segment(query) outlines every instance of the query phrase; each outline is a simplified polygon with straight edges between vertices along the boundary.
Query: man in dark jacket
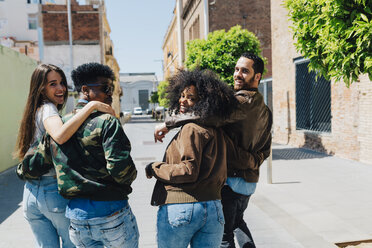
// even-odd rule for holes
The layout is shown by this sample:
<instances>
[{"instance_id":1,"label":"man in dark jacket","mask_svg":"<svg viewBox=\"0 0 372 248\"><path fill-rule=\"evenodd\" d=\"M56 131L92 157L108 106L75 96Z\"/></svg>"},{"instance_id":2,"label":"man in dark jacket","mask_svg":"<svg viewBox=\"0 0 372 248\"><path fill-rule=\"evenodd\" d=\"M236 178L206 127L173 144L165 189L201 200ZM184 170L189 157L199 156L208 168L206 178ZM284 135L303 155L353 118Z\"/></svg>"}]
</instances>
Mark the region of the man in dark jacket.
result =
<instances>
[{"instance_id":1,"label":"man in dark jacket","mask_svg":"<svg viewBox=\"0 0 372 248\"><path fill-rule=\"evenodd\" d=\"M73 243L78 247L138 247L138 241L139 235L136 220L128 203L128 195L132 192L131 183L136 179L137 171L130 155L131 145L118 119L109 114L98 112L93 112L70 139L61 146L51 141L53 162L56 170L59 194L70 200L66 210L66 216L71 220L70 237ZM88 63L80 66L72 71L72 79L77 90L80 94L80 98L73 112L64 116L62 121L66 122L90 101L100 101L111 105L112 99L114 74L111 69L107 66L96 63Z\"/></svg>"},{"instance_id":2,"label":"man in dark jacket","mask_svg":"<svg viewBox=\"0 0 372 248\"><path fill-rule=\"evenodd\" d=\"M248 53L243 53L236 64L234 74L234 87L236 97L239 102L237 109L227 120L222 120L214 119L205 124L217 126L222 126L227 135L231 138L232 143L227 145L228 156L227 160L228 176L226 183L221 192L222 198L222 202L225 218L224 235L221 247L226 248L235 247L234 240L234 231L238 231L241 234L237 237L241 247L248 248L255 247L251 234L243 218L244 211L247 208L250 197L254 192L259 178L259 167L270 154L271 140L272 114L268 107L265 105L263 97L258 91L258 86L263 72L264 66L262 59L255 55ZM155 131L155 140L161 141L170 128L176 127L189 121L198 121L198 117L182 116L176 116L166 120L166 126L158 126Z\"/></svg>"}]
</instances>

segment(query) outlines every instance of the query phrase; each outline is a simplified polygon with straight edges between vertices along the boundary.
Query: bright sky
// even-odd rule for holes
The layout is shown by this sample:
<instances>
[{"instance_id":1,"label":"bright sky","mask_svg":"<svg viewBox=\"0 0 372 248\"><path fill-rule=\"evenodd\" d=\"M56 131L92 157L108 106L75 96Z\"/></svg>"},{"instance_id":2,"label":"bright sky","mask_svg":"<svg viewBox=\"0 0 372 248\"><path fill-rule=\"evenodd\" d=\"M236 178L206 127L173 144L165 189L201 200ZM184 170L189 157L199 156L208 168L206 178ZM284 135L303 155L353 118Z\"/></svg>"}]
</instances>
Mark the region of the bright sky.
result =
<instances>
[{"instance_id":1,"label":"bright sky","mask_svg":"<svg viewBox=\"0 0 372 248\"><path fill-rule=\"evenodd\" d=\"M120 66L120 72L155 72L160 81L162 78L162 43L169 24L173 15L173 10L175 6L175 0L105 0L107 16L111 30L110 36L114 45L114 54Z\"/></svg>"}]
</instances>

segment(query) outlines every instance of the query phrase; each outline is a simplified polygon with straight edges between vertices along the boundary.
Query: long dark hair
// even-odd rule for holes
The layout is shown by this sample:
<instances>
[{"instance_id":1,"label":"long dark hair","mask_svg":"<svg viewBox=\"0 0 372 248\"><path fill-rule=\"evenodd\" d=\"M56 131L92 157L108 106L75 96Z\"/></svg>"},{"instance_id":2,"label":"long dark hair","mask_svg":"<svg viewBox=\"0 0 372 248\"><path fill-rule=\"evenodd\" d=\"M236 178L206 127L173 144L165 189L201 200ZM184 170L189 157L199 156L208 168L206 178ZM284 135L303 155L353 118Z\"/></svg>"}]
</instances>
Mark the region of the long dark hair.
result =
<instances>
[{"instance_id":1,"label":"long dark hair","mask_svg":"<svg viewBox=\"0 0 372 248\"><path fill-rule=\"evenodd\" d=\"M44 90L47 83L47 74L52 71L59 73L62 79L62 84L66 87L66 91L64 97L64 102L65 103L68 96L66 75L65 75L61 68L51 64L40 64L34 71L31 77L29 93L28 96L21 123L18 134L14 156L21 160L22 160L25 154L29 148L33 139L35 131L35 117L37 109L42 105L45 100L49 100L44 96ZM64 107L64 104L61 104L57 105L57 109L60 110Z\"/></svg>"},{"instance_id":2,"label":"long dark hair","mask_svg":"<svg viewBox=\"0 0 372 248\"><path fill-rule=\"evenodd\" d=\"M234 95L234 91L225 83L220 80L216 74L211 71L197 69L190 71L180 69L177 73L168 79L169 85L167 90L169 102L169 110L176 114L179 113L179 99L183 90L192 85L196 88L199 99L191 109L191 110L203 120L210 117L215 116L222 118L226 118L231 114L232 110L236 107L237 101Z\"/></svg>"}]
</instances>

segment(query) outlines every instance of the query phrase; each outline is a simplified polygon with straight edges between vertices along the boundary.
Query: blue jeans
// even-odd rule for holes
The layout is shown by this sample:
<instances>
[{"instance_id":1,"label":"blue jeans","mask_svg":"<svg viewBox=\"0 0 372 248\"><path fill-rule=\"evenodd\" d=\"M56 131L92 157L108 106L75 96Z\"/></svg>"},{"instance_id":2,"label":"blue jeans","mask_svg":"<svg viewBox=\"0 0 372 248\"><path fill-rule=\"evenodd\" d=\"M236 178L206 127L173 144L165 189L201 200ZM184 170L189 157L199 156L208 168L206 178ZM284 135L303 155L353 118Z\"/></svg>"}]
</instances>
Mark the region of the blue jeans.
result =
<instances>
[{"instance_id":1,"label":"blue jeans","mask_svg":"<svg viewBox=\"0 0 372 248\"><path fill-rule=\"evenodd\" d=\"M191 247L197 248L206 247L211 248L220 246L223 234L224 219L221 202L218 200L213 201L201 202L192 203L172 204L163 205L159 207L157 221L157 236L158 248L186 248L190 243Z\"/></svg>"},{"instance_id":2,"label":"blue jeans","mask_svg":"<svg viewBox=\"0 0 372 248\"><path fill-rule=\"evenodd\" d=\"M104 247L111 248L137 248L138 244L139 234L135 216L134 216L128 203L123 209L109 216L103 217L99 217L86 220L77 220L71 219L71 223L69 232L72 241L76 246L78 248L82 247L87 248L100 248Z\"/></svg>"},{"instance_id":3,"label":"blue jeans","mask_svg":"<svg viewBox=\"0 0 372 248\"><path fill-rule=\"evenodd\" d=\"M63 248L75 247L70 240L68 230L70 222L65 216L65 211L68 201L58 194L57 183L56 179L53 177L45 176L38 180L34 180L26 181L24 188L23 201L24 218L29 222L37 243L37 247L50 248L56 248L60 247L60 237L61 239Z\"/></svg>"}]
</instances>

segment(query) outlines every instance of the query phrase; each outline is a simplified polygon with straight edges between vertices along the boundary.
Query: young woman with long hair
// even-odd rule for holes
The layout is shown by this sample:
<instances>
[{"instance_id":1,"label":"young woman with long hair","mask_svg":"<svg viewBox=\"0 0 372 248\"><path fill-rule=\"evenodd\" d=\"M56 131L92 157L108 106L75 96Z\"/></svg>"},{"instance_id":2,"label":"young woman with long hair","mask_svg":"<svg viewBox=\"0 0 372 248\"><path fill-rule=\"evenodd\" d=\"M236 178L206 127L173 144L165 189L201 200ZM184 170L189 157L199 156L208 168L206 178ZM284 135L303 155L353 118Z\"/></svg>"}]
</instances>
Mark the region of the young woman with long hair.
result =
<instances>
[{"instance_id":1,"label":"young woman with long hair","mask_svg":"<svg viewBox=\"0 0 372 248\"><path fill-rule=\"evenodd\" d=\"M15 154L18 158L21 161L32 144L39 141L46 132L59 144L65 143L77 130L90 114L94 110L110 113L114 115L114 111L109 105L96 101L89 102L83 109L67 122L64 124L58 112L64 107L68 94L66 77L63 71L57 66L49 64L40 64L34 71L31 77L30 88L19 131L16 146ZM25 218L29 222L37 243L37 247L60 247L60 238L62 241L62 247L67 248L74 247L69 238L69 221L65 216L65 209L68 201L58 194L56 176L54 168L36 180L27 180L25 184L23 198L23 209Z\"/></svg>"}]
</instances>

